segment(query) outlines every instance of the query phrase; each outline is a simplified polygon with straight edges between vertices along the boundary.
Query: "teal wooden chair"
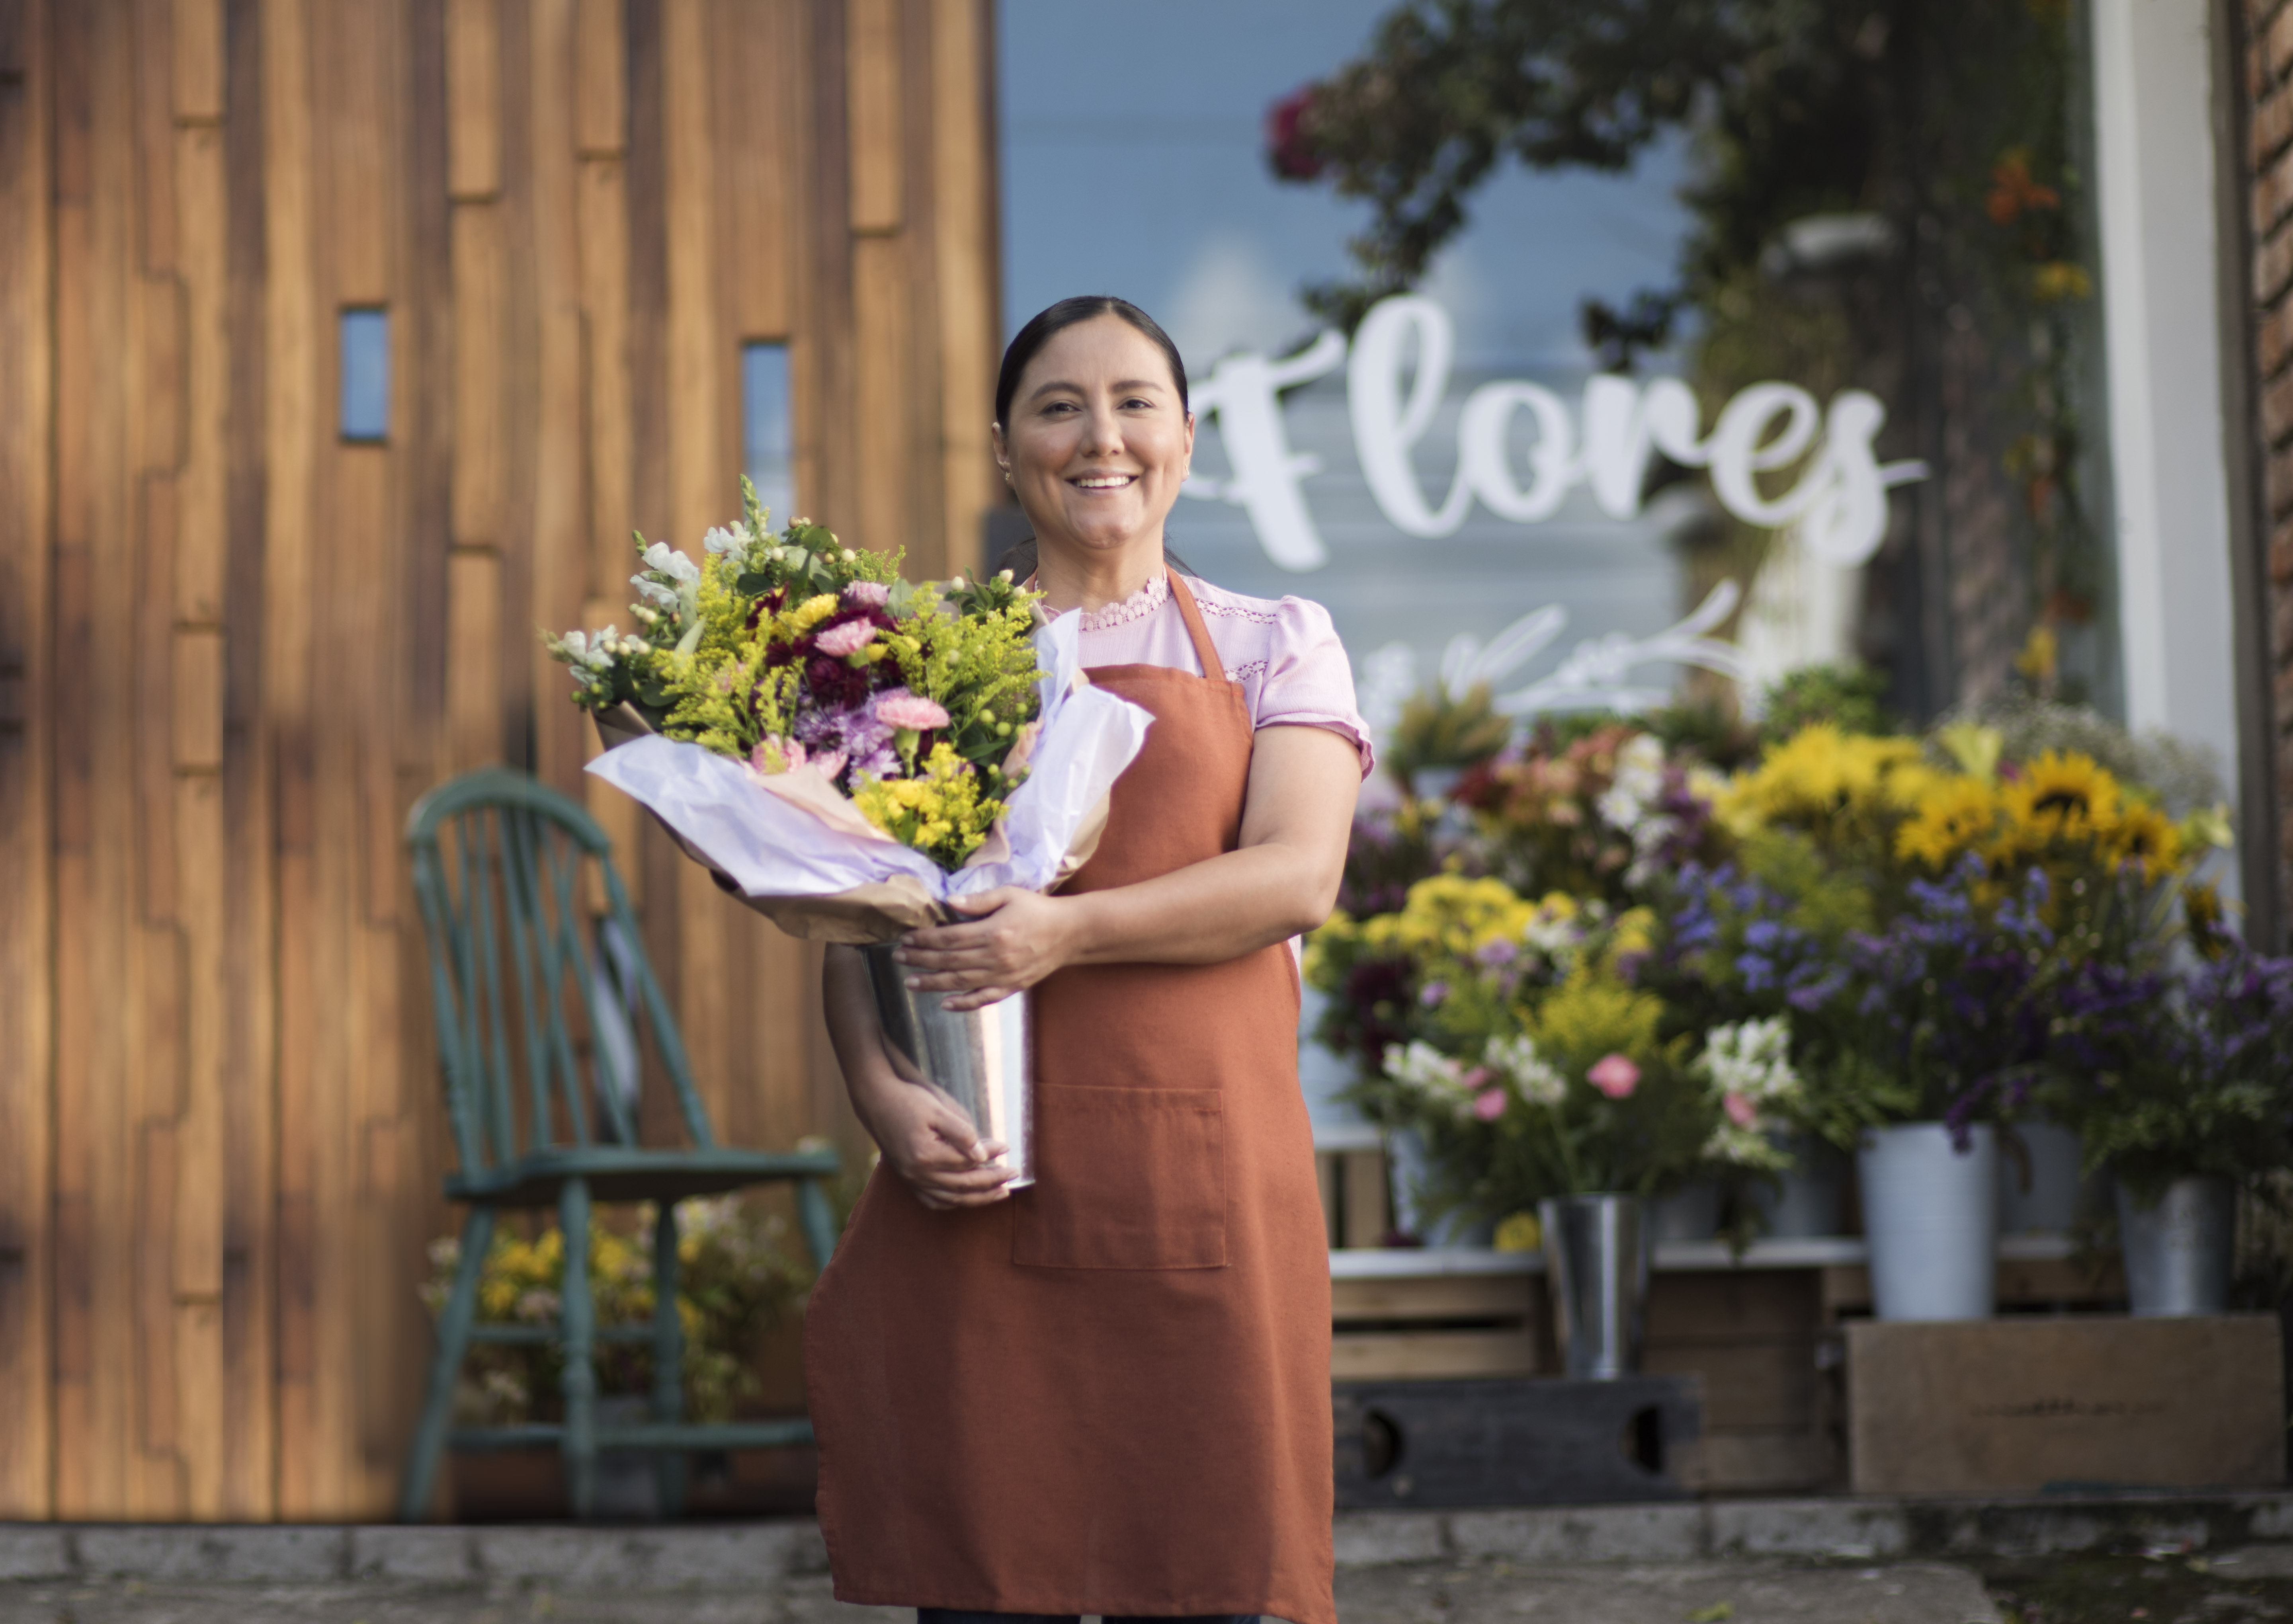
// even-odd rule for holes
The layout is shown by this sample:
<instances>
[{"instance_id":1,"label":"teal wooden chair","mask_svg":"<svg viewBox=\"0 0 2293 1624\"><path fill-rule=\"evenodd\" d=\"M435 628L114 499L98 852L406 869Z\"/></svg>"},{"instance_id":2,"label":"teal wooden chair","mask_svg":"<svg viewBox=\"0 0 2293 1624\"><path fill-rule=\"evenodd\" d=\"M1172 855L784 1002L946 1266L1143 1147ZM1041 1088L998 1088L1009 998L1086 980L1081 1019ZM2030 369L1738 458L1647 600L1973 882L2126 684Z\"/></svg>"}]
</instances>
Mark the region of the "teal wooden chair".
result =
<instances>
[{"instance_id":1,"label":"teal wooden chair","mask_svg":"<svg viewBox=\"0 0 2293 1624\"><path fill-rule=\"evenodd\" d=\"M523 774L497 768L468 773L436 788L413 809L406 833L429 949L435 1024L458 1168L445 1178L445 1196L470 1208L399 1503L402 1521L424 1516L442 1451L557 1447L564 1460L573 1514L591 1515L601 1449L652 1451L662 1511L680 1509L685 1452L809 1442L809 1421L695 1425L684 1419L675 1201L763 1184L794 1182L800 1226L816 1266L826 1266L837 1230L823 1184L839 1171L834 1151L774 1153L720 1147L694 1087L676 1020L650 966L605 834L578 804ZM547 1343L563 1344L563 1423L453 1429L449 1419L459 1369L472 1343ZM486 1322L475 1319L480 1274L503 1210L555 1207L564 1238L564 1282L555 1323ZM588 1283L590 1208L596 1202L653 1202L656 1315L649 1325L597 1326ZM595 1350L600 1341L649 1342L652 1351L652 1418L639 1425L599 1426ZM647 1028L691 1143L682 1150L640 1146L635 1126L641 1033ZM606 911L594 921L583 903L584 859L601 868Z\"/></svg>"}]
</instances>

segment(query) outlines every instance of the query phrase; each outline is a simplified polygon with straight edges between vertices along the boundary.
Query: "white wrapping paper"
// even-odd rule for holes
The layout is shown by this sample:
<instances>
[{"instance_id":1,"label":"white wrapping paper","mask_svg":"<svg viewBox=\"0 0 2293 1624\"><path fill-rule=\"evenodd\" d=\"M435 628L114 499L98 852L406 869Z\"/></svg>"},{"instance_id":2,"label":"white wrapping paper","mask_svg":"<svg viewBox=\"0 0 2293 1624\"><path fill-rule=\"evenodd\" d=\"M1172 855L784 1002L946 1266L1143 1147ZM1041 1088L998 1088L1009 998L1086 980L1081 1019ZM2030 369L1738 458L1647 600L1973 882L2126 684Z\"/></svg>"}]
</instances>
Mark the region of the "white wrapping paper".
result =
<instances>
[{"instance_id":1,"label":"white wrapping paper","mask_svg":"<svg viewBox=\"0 0 2293 1624\"><path fill-rule=\"evenodd\" d=\"M1096 844L1114 783L1139 752L1152 718L1144 709L1089 683L1080 667L1080 615L1066 615L1035 633L1041 702L1026 779L1009 798L1001 828L964 868L952 873L871 828L823 781L806 785L782 774L769 789L740 762L653 734L616 746L591 762L587 770L646 805L694 852L733 881L749 900L793 934L847 941L883 941L923 922L948 901L1005 885L1047 891L1074 872Z\"/></svg>"}]
</instances>

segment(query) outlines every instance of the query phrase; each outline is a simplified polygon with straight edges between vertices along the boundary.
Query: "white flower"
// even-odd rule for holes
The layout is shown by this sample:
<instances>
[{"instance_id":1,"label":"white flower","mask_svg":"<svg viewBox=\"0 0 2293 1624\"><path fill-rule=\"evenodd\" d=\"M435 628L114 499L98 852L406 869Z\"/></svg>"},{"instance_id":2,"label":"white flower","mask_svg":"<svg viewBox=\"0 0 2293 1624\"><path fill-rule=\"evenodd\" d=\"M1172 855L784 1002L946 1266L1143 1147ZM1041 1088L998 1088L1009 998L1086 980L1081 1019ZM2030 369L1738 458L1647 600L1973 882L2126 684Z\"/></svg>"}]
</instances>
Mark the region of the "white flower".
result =
<instances>
[{"instance_id":1,"label":"white flower","mask_svg":"<svg viewBox=\"0 0 2293 1624\"><path fill-rule=\"evenodd\" d=\"M648 570L668 575L679 583L698 583L701 578L699 568L682 552L672 548L665 542L657 542L649 545L643 555L643 560Z\"/></svg>"},{"instance_id":2,"label":"white flower","mask_svg":"<svg viewBox=\"0 0 2293 1624\"><path fill-rule=\"evenodd\" d=\"M1619 751L1611 787L1596 803L1602 818L1619 829L1631 830L1640 821L1648 804L1659 796L1663 788L1664 747L1653 734L1641 733L1633 738Z\"/></svg>"},{"instance_id":3,"label":"white flower","mask_svg":"<svg viewBox=\"0 0 2293 1624\"><path fill-rule=\"evenodd\" d=\"M1792 1158L1757 1130L1741 1128L1723 1120L1709 1137L1702 1151L1704 1159L1761 1171L1781 1172L1794 1165Z\"/></svg>"},{"instance_id":4,"label":"white flower","mask_svg":"<svg viewBox=\"0 0 2293 1624\"><path fill-rule=\"evenodd\" d=\"M1445 1055L1422 1041L1389 1047L1384 1057L1385 1076L1418 1094L1427 1107L1444 1110L1465 1120L1471 1116L1476 1088L1465 1080L1465 1070L1460 1062Z\"/></svg>"},{"instance_id":5,"label":"white flower","mask_svg":"<svg viewBox=\"0 0 2293 1624\"><path fill-rule=\"evenodd\" d=\"M1527 945L1548 957L1557 957L1573 950L1581 944L1584 933L1576 917L1557 909L1541 904L1522 930L1522 939Z\"/></svg>"},{"instance_id":6,"label":"white flower","mask_svg":"<svg viewBox=\"0 0 2293 1624\"><path fill-rule=\"evenodd\" d=\"M743 521L729 528L717 527L709 529L703 536L703 546L711 555L744 553L755 539Z\"/></svg>"},{"instance_id":7,"label":"white flower","mask_svg":"<svg viewBox=\"0 0 2293 1624\"><path fill-rule=\"evenodd\" d=\"M1524 1035L1491 1039L1486 1050L1486 1064L1511 1078L1523 1099L1531 1104L1557 1108L1565 1099L1567 1085L1564 1076L1540 1055L1533 1039Z\"/></svg>"},{"instance_id":8,"label":"white flower","mask_svg":"<svg viewBox=\"0 0 2293 1624\"><path fill-rule=\"evenodd\" d=\"M1762 1107L1796 1101L1803 1094L1803 1082L1789 1057L1789 1023L1781 1016L1717 1026L1710 1030L1697 1067L1718 1093L1740 1095Z\"/></svg>"}]
</instances>

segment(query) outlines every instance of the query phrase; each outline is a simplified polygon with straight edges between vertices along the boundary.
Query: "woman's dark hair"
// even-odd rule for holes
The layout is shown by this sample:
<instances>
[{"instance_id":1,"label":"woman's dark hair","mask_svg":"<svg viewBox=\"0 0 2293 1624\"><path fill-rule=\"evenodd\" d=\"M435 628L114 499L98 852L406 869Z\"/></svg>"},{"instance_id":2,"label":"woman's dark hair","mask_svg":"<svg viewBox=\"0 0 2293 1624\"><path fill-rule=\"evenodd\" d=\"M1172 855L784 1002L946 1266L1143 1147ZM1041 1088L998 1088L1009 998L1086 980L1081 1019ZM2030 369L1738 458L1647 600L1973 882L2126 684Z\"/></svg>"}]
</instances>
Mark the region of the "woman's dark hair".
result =
<instances>
[{"instance_id":1,"label":"woman's dark hair","mask_svg":"<svg viewBox=\"0 0 2293 1624\"><path fill-rule=\"evenodd\" d=\"M1105 316L1113 316L1130 326L1160 350L1168 364L1184 410L1189 409L1187 376L1181 354L1167 333L1144 310L1127 300L1110 295L1077 295L1060 300L1032 318L1011 340L1001 360L995 393L995 423L1008 430L1009 416L1018 384L1025 369L1050 338L1066 328ZM1036 570L1036 541L1032 536L1006 551L994 568L1012 570L1015 579L1024 580ZM1183 573L1193 574L1165 546L1165 560Z\"/></svg>"},{"instance_id":2,"label":"woman's dark hair","mask_svg":"<svg viewBox=\"0 0 2293 1624\"><path fill-rule=\"evenodd\" d=\"M1131 327L1155 345L1167 360L1184 411L1188 406L1187 376L1179 349L1164 330L1141 308L1115 295L1078 295L1058 301L1030 319L1012 339L1001 361L995 394L995 422L1007 427L1010 407L1023 373L1048 341L1064 329L1105 316L1114 316Z\"/></svg>"}]
</instances>

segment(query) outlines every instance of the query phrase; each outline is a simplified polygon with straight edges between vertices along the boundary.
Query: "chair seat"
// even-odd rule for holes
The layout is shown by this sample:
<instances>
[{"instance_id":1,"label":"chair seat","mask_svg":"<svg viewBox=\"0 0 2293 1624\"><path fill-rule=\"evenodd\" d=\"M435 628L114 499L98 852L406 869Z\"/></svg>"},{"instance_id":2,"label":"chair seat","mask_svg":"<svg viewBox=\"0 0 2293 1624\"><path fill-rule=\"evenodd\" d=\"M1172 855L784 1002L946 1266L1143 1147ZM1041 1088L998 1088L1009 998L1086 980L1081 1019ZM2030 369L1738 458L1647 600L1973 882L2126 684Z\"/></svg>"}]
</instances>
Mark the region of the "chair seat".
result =
<instances>
[{"instance_id":1,"label":"chair seat","mask_svg":"<svg viewBox=\"0 0 2293 1624\"><path fill-rule=\"evenodd\" d=\"M603 1202L673 1200L741 1189L756 1184L792 1177L834 1178L839 1168L836 1151L772 1152L722 1148L669 1150L608 1145L554 1147L495 1167L449 1175L443 1185L447 1200L513 1208L555 1207L565 1180L576 1176L587 1180L592 1199Z\"/></svg>"}]
</instances>

